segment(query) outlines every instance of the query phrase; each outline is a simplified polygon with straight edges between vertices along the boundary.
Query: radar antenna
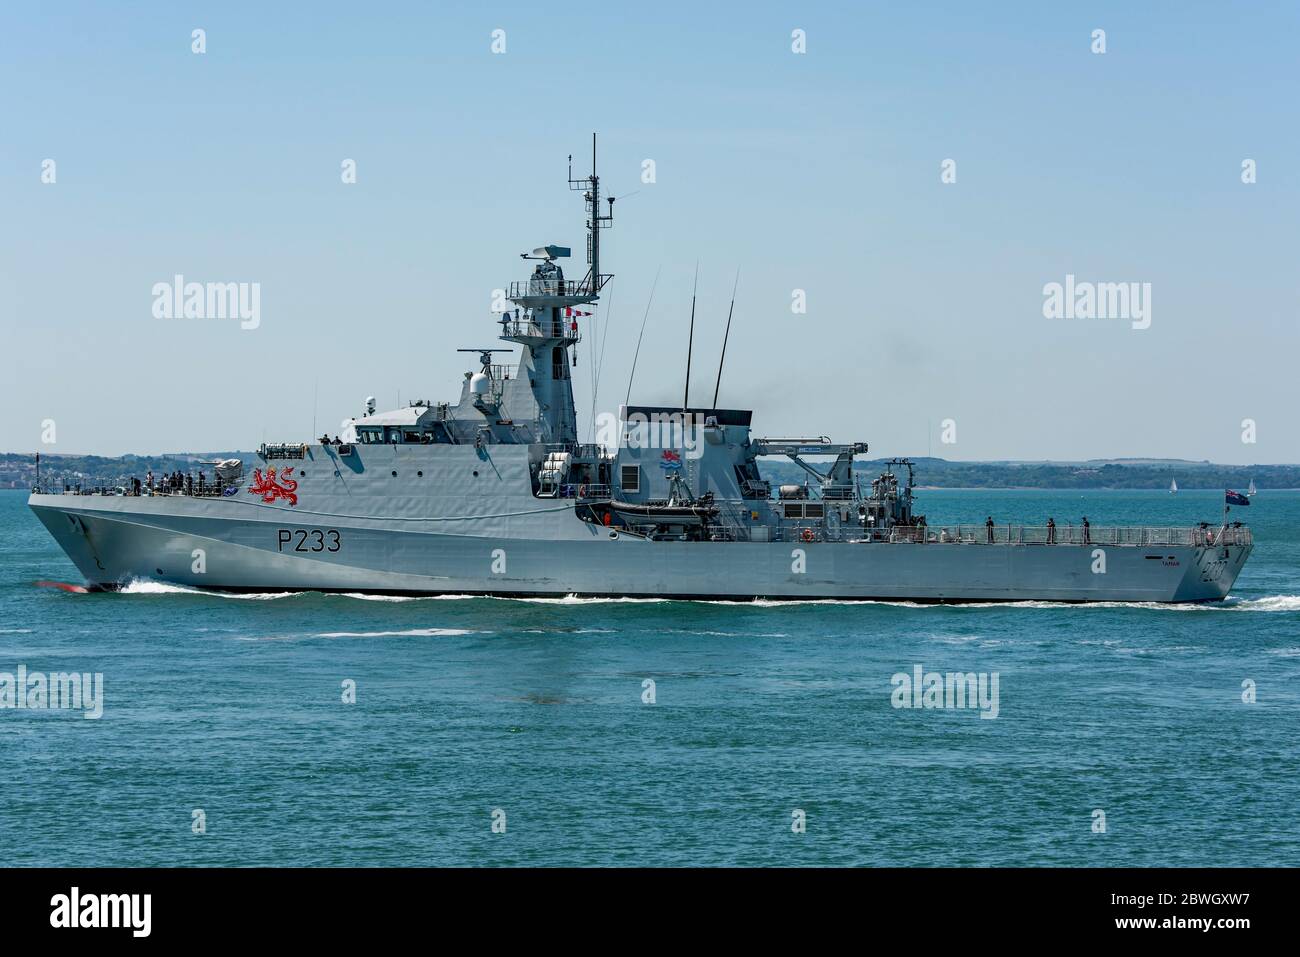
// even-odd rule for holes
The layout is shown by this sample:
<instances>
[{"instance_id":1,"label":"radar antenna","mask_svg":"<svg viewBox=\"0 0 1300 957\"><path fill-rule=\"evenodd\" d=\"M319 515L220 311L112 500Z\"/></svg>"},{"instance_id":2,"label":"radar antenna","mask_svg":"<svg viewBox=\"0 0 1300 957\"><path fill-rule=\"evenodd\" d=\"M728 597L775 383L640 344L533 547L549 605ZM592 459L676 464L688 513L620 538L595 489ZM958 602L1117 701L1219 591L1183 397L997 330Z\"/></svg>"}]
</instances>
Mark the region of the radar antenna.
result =
<instances>
[{"instance_id":1,"label":"radar antenna","mask_svg":"<svg viewBox=\"0 0 1300 957\"><path fill-rule=\"evenodd\" d=\"M494 352L509 353L514 351L510 349L480 348L458 348L458 352L472 353L476 352L480 354L480 361L482 365L482 372L489 375L492 363L491 357Z\"/></svg>"}]
</instances>

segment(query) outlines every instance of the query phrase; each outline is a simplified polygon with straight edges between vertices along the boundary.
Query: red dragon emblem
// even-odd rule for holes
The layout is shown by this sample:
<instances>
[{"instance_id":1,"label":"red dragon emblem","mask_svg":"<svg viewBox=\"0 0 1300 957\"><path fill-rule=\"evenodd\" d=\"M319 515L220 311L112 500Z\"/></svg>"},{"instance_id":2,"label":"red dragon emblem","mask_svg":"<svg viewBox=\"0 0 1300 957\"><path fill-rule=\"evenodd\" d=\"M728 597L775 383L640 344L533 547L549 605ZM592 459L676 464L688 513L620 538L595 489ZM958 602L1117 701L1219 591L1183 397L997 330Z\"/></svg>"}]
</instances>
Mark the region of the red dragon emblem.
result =
<instances>
[{"instance_id":1,"label":"red dragon emblem","mask_svg":"<svg viewBox=\"0 0 1300 957\"><path fill-rule=\"evenodd\" d=\"M270 467L264 477L261 469L254 469L254 480L248 491L252 494L262 495L262 502L271 503L282 498L287 500L290 506L296 506L297 502L296 490L299 484L288 476L293 472L293 467L284 467L278 482L275 467Z\"/></svg>"}]
</instances>

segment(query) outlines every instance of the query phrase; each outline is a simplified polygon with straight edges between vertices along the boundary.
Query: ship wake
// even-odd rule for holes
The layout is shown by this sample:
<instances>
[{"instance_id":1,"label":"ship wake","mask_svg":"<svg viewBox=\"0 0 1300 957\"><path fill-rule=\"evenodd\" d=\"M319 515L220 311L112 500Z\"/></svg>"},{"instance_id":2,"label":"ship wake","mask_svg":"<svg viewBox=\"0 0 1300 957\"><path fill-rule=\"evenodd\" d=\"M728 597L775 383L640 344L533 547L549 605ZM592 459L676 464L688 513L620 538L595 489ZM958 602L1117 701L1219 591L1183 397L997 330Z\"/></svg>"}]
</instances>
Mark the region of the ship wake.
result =
<instances>
[{"instance_id":1,"label":"ship wake","mask_svg":"<svg viewBox=\"0 0 1300 957\"><path fill-rule=\"evenodd\" d=\"M1202 603L1174 603L1107 601L1080 603L1035 600L955 603L948 605L902 600L796 599L702 600L695 603L757 608L848 606L879 606L920 609L948 608L952 610L1009 609L1134 609L1184 612L1300 612L1300 595L1279 594L1248 598L1230 597L1220 602ZM140 596L193 595L252 601L268 601L311 595L359 601L400 602L479 600L567 606L676 603L690 600L657 597L605 596L519 597L487 596L467 594L413 595L391 595L360 592L326 593L307 591L229 592L191 587L146 579L135 579L120 587L118 594Z\"/></svg>"}]
</instances>

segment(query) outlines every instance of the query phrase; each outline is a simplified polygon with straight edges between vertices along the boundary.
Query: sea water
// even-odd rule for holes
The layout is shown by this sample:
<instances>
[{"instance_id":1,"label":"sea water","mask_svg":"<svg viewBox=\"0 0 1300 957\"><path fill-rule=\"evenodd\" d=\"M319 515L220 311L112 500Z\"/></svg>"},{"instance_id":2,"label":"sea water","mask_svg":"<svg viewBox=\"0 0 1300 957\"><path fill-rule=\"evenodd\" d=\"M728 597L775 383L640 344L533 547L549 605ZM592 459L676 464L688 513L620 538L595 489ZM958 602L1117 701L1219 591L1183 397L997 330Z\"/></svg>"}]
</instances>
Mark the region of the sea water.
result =
<instances>
[{"instance_id":1,"label":"sea water","mask_svg":"<svg viewBox=\"0 0 1300 957\"><path fill-rule=\"evenodd\" d=\"M1250 520L1257 545L1228 602L1201 606L1011 604L938 607L896 603L708 603L644 600L418 598L307 594L213 595L142 580L118 594L72 594L35 583L82 580L16 492L0 492L0 673L101 675L101 717L73 709L0 709L0 861L5 865L1300 865L1300 493L1265 491L1231 517ZM1221 492L922 491L929 524L1011 522L1178 525L1221 518ZM922 672L997 677L997 707L898 707L898 677Z\"/></svg>"}]
</instances>

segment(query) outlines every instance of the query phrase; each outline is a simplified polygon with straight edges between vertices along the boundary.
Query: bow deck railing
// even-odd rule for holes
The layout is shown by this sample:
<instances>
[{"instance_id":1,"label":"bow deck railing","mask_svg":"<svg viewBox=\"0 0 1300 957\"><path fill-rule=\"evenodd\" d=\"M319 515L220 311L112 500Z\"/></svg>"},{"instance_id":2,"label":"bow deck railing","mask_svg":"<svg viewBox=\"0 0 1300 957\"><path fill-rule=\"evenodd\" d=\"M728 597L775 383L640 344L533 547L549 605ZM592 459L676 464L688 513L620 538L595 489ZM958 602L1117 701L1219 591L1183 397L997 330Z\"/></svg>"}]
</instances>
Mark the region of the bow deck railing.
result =
<instances>
[{"instance_id":1,"label":"bow deck railing","mask_svg":"<svg viewBox=\"0 0 1300 957\"><path fill-rule=\"evenodd\" d=\"M101 486L33 487L32 491L37 494L80 496L151 497L226 498L237 494L247 482L247 477L239 483L228 483L210 479L201 484L195 483L177 488L166 487L158 485L152 488L143 483L139 491L135 491L133 485Z\"/></svg>"}]
</instances>

